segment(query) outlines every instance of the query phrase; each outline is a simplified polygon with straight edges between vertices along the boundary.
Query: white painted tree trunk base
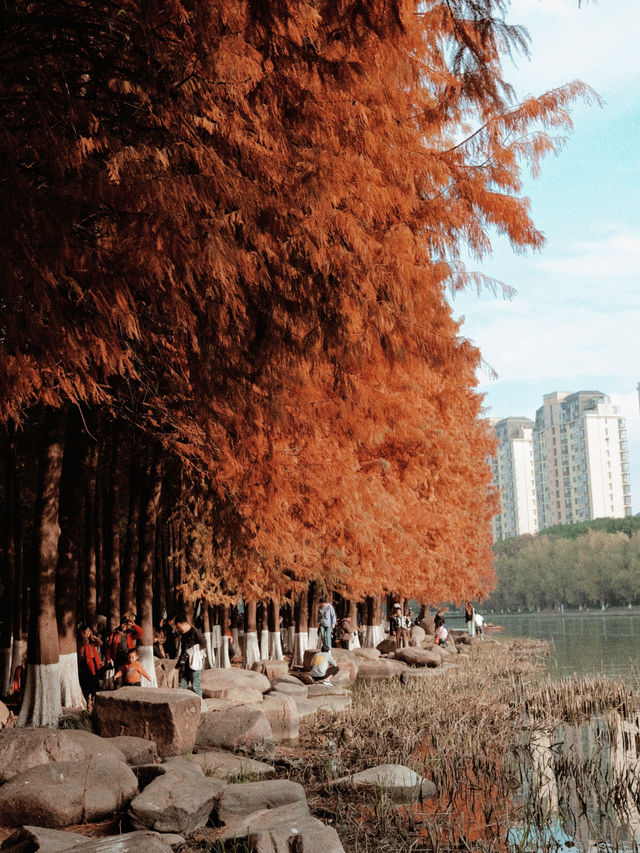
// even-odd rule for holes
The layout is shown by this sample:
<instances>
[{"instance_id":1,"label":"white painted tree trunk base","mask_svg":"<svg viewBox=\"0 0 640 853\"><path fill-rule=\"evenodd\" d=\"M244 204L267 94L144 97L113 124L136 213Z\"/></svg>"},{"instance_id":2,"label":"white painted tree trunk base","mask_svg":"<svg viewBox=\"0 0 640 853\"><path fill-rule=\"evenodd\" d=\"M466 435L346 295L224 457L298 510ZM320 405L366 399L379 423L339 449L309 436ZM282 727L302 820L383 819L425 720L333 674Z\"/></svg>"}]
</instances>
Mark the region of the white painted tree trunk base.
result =
<instances>
[{"instance_id":1,"label":"white painted tree trunk base","mask_svg":"<svg viewBox=\"0 0 640 853\"><path fill-rule=\"evenodd\" d=\"M220 668L231 668L231 664L229 654L229 637L225 635L222 639L222 645L220 651L220 662L219 664Z\"/></svg>"},{"instance_id":2,"label":"white painted tree trunk base","mask_svg":"<svg viewBox=\"0 0 640 853\"><path fill-rule=\"evenodd\" d=\"M308 649L320 649L319 636L319 631L318 627L310 627L308 630Z\"/></svg>"},{"instance_id":3,"label":"white painted tree trunk base","mask_svg":"<svg viewBox=\"0 0 640 853\"><path fill-rule=\"evenodd\" d=\"M284 660L284 656L282 648L281 636L279 631L275 632L270 632L269 637L269 660Z\"/></svg>"},{"instance_id":4,"label":"white painted tree trunk base","mask_svg":"<svg viewBox=\"0 0 640 853\"><path fill-rule=\"evenodd\" d=\"M385 634L382 624L377 625L369 625L365 626L364 647L370 648L374 648L385 639Z\"/></svg>"},{"instance_id":5,"label":"white painted tree trunk base","mask_svg":"<svg viewBox=\"0 0 640 853\"><path fill-rule=\"evenodd\" d=\"M138 645L136 650L137 650L141 666L146 670L148 674L152 676L151 680L148 680L141 676L141 686L146 687L152 687L157 688L157 682L153 651L153 646L142 645Z\"/></svg>"},{"instance_id":6,"label":"white painted tree trunk base","mask_svg":"<svg viewBox=\"0 0 640 853\"><path fill-rule=\"evenodd\" d=\"M212 628L212 640L213 662L212 668L220 668L221 647L222 643L221 629L221 625L214 625Z\"/></svg>"},{"instance_id":7,"label":"white painted tree trunk base","mask_svg":"<svg viewBox=\"0 0 640 853\"><path fill-rule=\"evenodd\" d=\"M86 702L79 683L78 662L78 657L76 653L70 653L59 656L60 676L60 690L61 704L63 709L86 709Z\"/></svg>"},{"instance_id":8,"label":"white painted tree trunk base","mask_svg":"<svg viewBox=\"0 0 640 853\"><path fill-rule=\"evenodd\" d=\"M257 636L257 632L253 631L244 633L243 663L244 669L251 669L254 663L258 662L260 659L260 653Z\"/></svg>"},{"instance_id":9,"label":"white painted tree trunk base","mask_svg":"<svg viewBox=\"0 0 640 853\"><path fill-rule=\"evenodd\" d=\"M261 660L269 660L269 641L270 631L263 629L260 634L260 654Z\"/></svg>"},{"instance_id":10,"label":"white painted tree trunk base","mask_svg":"<svg viewBox=\"0 0 640 853\"><path fill-rule=\"evenodd\" d=\"M213 639L211 631L204 633L206 649L206 653L205 668L215 668L215 659L213 649Z\"/></svg>"},{"instance_id":11,"label":"white painted tree trunk base","mask_svg":"<svg viewBox=\"0 0 640 853\"><path fill-rule=\"evenodd\" d=\"M361 646L358 632L354 631L351 636L349 647L351 651L352 650L357 648L361 648Z\"/></svg>"},{"instance_id":12,"label":"white painted tree trunk base","mask_svg":"<svg viewBox=\"0 0 640 853\"><path fill-rule=\"evenodd\" d=\"M13 672L12 667L12 643L7 647L3 647L0 651L0 695L4 696L8 696L10 692L12 684L12 676Z\"/></svg>"},{"instance_id":13,"label":"white painted tree trunk base","mask_svg":"<svg viewBox=\"0 0 640 853\"><path fill-rule=\"evenodd\" d=\"M295 646L295 626L291 624L286 630L286 651L293 654Z\"/></svg>"},{"instance_id":14,"label":"white painted tree trunk base","mask_svg":"<svg viewBox=\"0 0 640 853\"><path fill-rule=\"evenodd\" d=\"M23 699L17 725L21 727L48 727L57 728L62 710L60 695L60 667L58 662L50 664L28 664L26 671L26 681L23 694Z\"/></svg>"},{"instance_id":15,"label":"white painted tree trunk base","mask_svg":"<svg viewBox=\"0 0 640 853\"><path fill-rule=\"evenodd\" d=\"M308 637L308 632L301 632L294 635L293 654L291 665L293 666L303 666L304 662L304 653L309 648Z\"/></svg>"}]
</instances>

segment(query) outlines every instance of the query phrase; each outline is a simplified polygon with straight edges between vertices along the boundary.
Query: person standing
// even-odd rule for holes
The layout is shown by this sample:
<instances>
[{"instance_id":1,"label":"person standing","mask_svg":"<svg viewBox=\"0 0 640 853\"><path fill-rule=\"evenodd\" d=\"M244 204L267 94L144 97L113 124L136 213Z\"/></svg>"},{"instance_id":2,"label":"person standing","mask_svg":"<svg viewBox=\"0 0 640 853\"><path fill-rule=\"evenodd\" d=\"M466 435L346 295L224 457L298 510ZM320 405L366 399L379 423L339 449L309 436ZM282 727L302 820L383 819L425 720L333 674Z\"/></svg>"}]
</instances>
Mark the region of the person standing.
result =
<instances>
[{"instance_id":1,"label":"person standing","mask_svg":"<svg viewBox=\"0 0 640 853\"><path fill-rule=\"evenodd\" d=\"M202 632L186 620L177 621L176 626L179 639L177 659L177 667L179 671L179 687L186 690L191 686L192 691L202 698L200 675L202 669L206 645L206 641Z\"/></svg>"},{"instance_id":2,"label":"person standing","mask_svg":"<svg viewBox=\"0 0 640 853\"><path fill-rule=\"evenodd\" d=\"M136 648L138 642L142 637L143 631L141 627L136 625L131 615L127 615L122 616L121 624L110 635L107 646L107 656L114 664L116 670L120 669L126 662L130 651Z\"/></svg>"},{"instance_id":3,"label":"person standing","mask_svg":"<svg viewBox=\"0 0 640 853\"><path fill-rule=\"evenodd\" d=\"M89 708L91 708L95 695L99 688L99 678L102 665L100 653L101 639L93 633L89 626L81 625L80 630L80 636L78 646L78 671L80 686Z\"/></svg>"},{"instance_id":4,"label":"person standing","mask_svg":"<svg viewBox=\"0 0 640 853\"><path fill-rule=\"evenodd\" d=\"M465 620L470 637L474 638L475 634L475 622L474 618L475 614L474 609L470 601L468 599L465 603Z\"/></svg>"},{"instance_id":5,"label":"person standing","mask_svg":"<svg viewBox=\"0 0 640 853\"><path fill-rule=\"evenodd\" d=\"M141 678L143 677L151 682L151 678L138 660L138 653L136 649L131 649L128 654L126 661L116 674L114 680L114 686L118 685L121 680L122 686L137 687L141 687Z\"/></svg>"},{"instance_id":6,"label":"person standing","mask_svg":"<svg viewBox=\"0 0 640 853\"><path fill-rule=\"evenodd\" d=\"M319 606L319 633L321 645L326 646L331 650L332 638L332 632L337 620L335 610L332 604L325 599Z\"/></svg>"}]
</instances>

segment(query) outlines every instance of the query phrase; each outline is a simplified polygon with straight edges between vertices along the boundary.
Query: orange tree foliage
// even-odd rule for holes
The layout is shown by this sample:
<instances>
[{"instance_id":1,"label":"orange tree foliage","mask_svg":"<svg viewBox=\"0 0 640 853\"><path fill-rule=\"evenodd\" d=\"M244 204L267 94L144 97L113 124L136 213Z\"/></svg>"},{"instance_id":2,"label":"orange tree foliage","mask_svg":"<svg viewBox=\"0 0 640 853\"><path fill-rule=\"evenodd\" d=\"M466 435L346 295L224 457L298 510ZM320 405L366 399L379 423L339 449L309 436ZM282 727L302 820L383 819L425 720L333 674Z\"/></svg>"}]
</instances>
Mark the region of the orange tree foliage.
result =
<instances>
[{"instance_id":1,"label":"orange tree foliage","mask_svg":"<svg viewBox=\"0 0 640 853\"><path fill-rule=\"evenodd\" d=\"M285 591L297 582L320 576L348 595L400 588L435 600L482 593L491 585L489 519L496 507L485 458L492 448L473 386L479 352L460 336L445 294L471 281L458 259L462 243L480 256L490 248L489 229L506 234L517 249L542 243L520 193L520 163L533 165L555 144L545 131L570 124L566 104L582 90L579 83L515 105L500 69L501 54L524 46L523 33L503 23L503 0L305 0L180 2L16 1L3 7L0 160L3 271L0 387L5 419L21 420L34 405L91 404L160 438L167 452L196 467L202 566L199 588L213 601L231 592Z\"/></svg>"}]
</instances>

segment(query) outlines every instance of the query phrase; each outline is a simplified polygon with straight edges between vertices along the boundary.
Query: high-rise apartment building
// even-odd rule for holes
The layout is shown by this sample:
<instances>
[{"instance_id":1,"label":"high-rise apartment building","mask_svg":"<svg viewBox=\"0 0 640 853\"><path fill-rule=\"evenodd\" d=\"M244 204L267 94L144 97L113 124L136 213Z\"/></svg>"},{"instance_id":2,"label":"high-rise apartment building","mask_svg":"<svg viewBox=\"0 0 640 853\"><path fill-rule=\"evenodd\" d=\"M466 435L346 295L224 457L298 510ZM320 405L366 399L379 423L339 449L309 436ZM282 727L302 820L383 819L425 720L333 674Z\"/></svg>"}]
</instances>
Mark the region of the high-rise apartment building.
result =
<instances>
[{"instance_id":1,"label":"high-rise apartment building","mask_svg":"<svg viewBox=\"0 0 640 853\"><path fill-rule=\"evenodd\" d=\"M537 410L533 437L538 519L538 528L543 529L552 525L578 522L603 517L623 517L632 513L625 423L618 408L612 405L609 396L597 391L580 391L574 393L556 392L543 396L543 406Z\"/></svg>"},{"instance_id":2,"label":"high-rise apartment building","mask_svg":"<svg viewBox=\"0 0 640 853\"><path fill-rule=\"evenodd\" d=\"M492 531L494 540L510 538L527 533L534 534L538 529L536 493L533 450L533 421L523 417L509 417L502 420L492 422L498 442L496 455L492 462L494 484L499 488L501 495L501 513L492 519Z\"/></svg>"}]
</instances>

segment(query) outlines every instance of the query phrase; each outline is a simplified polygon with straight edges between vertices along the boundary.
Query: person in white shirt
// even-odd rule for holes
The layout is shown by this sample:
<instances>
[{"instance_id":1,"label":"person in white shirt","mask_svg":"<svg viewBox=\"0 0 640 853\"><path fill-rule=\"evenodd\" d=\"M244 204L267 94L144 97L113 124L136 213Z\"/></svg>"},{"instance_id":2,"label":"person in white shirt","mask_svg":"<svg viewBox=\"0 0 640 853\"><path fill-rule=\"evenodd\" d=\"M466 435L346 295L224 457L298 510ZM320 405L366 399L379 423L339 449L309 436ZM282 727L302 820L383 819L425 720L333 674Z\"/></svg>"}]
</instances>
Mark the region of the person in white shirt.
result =
<instances>
[{"instance_id":1,"label":"person in white shirt","mask_svg":"<svg viewBox=\"0 0 640 853\"><path fill-rule=\"evenodd\" d=\"M339 671L338 667L327 645L322 645L321 650L315 653L311 661L311 666L310 675L315 681L328 679Z\"/></svg>"}]
</instances>

